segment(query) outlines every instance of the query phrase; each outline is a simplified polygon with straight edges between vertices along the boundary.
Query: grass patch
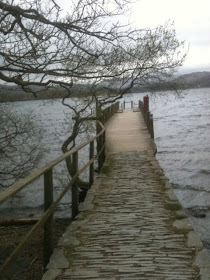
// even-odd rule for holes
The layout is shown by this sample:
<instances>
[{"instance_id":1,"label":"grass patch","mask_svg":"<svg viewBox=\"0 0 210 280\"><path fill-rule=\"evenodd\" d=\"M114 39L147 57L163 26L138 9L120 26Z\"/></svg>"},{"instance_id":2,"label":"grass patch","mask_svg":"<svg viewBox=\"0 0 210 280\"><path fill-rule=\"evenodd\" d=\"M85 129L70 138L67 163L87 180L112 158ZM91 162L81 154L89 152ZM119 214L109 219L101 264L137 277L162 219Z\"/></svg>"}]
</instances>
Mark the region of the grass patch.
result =
<instances>
[{"instance_id":1,"label":"grass patch","mask_svg":"<svg viewBox=\"0 0 210 280\"><path fill-rule=\"evenodd\" d=\"M166 209L172 211L176 211L181 210L182 207L181 206L179 203L166 203L165 206Z\"/></svg>"},{"instance_id":2,"label":"grass patch","mask_svg":"<svg viewBox=\"0 0 210 280\"><path fill-rule=\"evenodd\" d=\"M187 217L182 215L177 214L174 216L175 220L181 220Z\"/></svg>"},{"instance_id":3,"label":"grass patch","mask_svg":"<svg viewBox=\"0 0 210 280\"><path fill-rule=\"evenodd\" d=\"M102 168L101 171L101 173L106 174L110 173L113 169L114 167L114 159L112 157L108 157L105 162L105 163Z\"/></svg>"}]
</instances>

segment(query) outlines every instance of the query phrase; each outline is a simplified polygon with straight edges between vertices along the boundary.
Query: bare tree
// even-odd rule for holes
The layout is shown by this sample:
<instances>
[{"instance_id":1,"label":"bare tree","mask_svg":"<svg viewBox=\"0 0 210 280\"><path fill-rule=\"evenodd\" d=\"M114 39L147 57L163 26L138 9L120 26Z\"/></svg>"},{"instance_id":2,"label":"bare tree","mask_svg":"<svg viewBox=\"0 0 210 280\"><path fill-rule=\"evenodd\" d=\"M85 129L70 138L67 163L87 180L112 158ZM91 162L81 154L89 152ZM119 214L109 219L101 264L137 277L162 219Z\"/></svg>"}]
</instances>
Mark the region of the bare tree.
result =
<instances>
[{"instance_id":1,"label":"bare tree","mask_svg":"<svg viewBox=\"0 0 210 280\"><path fill-rule=\"evenodd\" d=\"M35 118L31 112L28 112L21 115L13 112L11 109L1 106L0 109L0 187L7 187L11 185L18 179L22 178L28 174L32 170L37 167L44 154L44 147L42 143L42 128L37 125Z\"/></svg>"},{"instance_id":2,"label":"bare tree","mask_svg":"<svg viewBox=\"0 0 210 280\"><path fill-rule=\"evenodd\" d=\"M120 16L124 14L132 0L75 0L69 1L69 8L65 12L59 5L59 1L53 0L1 0L0 5L1 14L0 19L0 79L5 82L18 85L24 90L34 93L54 87L60 87L65 91L67 97L71 97L72 93L77 93L79 84L89 92L90 98L84 107L78 110L69 105L64 97L63 104L73 111L73 119L74 123L71 134L66 140L62 148L64 153L71 148L83 122L87 120L97 119L97 115L83 115L85 110L93 103L97 102L101 107L110 102L114 102L136 85L153 87L159 85L169 88L175 89L173 74L182 63L186 55L184 43L177 40L173 25L167 23L154 29L134 29L127 24L120 24Z\"/></svg>"},{"instance_id":3,"label":"bare tree","mask_svg":"<svg viewBox=\"0 0 210 280\"><path fill-rule=\"evenodd\" d=\"M136 80L141 83L147 83L156 80L168 80L173 71L181 64L185 55L181 52L184 44L176 39L174 30L166 24L153 30L134 30L127 26L121 25L114 19L124 12L124 6L130 1L104 0L83 0L71 1L71 9L64 14L56 1L26 0L2 0L0 4L1 15L0 20L0 34L1 38L0 53L1 60L0 67L0 78L7 83L15 83L27 91L37 91L31 86L41 86L46 88L58 85L69 88L77 82L96 84L104 82L110 84L110 80L118 80L118 89L122 89L122 87L131 88Z\"/></svg>"}]
</instances>

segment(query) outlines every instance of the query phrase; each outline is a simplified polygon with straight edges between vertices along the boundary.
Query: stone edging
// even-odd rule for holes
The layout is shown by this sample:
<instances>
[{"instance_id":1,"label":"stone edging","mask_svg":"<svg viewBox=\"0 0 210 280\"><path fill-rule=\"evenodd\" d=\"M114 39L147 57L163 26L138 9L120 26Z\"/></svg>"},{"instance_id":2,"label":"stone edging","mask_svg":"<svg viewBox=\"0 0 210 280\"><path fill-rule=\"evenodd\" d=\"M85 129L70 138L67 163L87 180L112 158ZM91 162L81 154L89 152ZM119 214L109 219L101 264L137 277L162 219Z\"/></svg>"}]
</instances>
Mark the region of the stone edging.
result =
<instances>
[{"instance_id":1,"label":"stone edging","mask_svg":"<svg viewBox=\"0 0 210 280\"><path fill-rule=\"evenodd\" d=\"M166 204L171 210L173 218L172 225L175 230L181 232L185 235L186 239L186 246L192 249L194 253L194 257L193 264L200 272L200 280L210 280L210 258L208 253L197 234L194 230L186 215L177 198L168 180L164 175L163 171L157 160L154 156L154 149L148 151L148 156L149 154L151 164L153 165L154 171L156 173L160 176L161 182L164 192L164 200ZM43 280L59 280L59 274L61 274L64 269L69 267L69 260L65 256L63 250L65 246L77 246L81 243L76 237L75 230L80 227L84 221L85 212L94 208L93 201L94 196L97 194L97 190L99 187L103 177L107 176L103 174L99 174L98 179L93 183L94 187L89 190L86 198L84 202L80 206L80 212L75 221L74 220L63 235L58 244L58 246L55 250L47 267L47 270L42 279Z\"/></svg>"},{"instance_id":2,"label":"stone edging","mask_svg":"<svg viewBox=\"0 0 210 280\"><path fill-rule=\"evenodd\" d=\"M198 235L194 230L182 207L171 186L167 178L164 176L162 168L159 164L158 160L154 159L156 160L152 163L155 168L157 173L162 174L161 178L162 180L161 182L164 187L165 191L165 202L170 204L173 205L179 205L179 210L175 211L174 215L178 218L174 220L173 225L174 228L185 233L186 239L186 246L193 249L195 253L194 261L193 265L199 269L200 273L200 280L210 280L210 257L208 252L204 247Z\"/></svg>"}]
</instances>

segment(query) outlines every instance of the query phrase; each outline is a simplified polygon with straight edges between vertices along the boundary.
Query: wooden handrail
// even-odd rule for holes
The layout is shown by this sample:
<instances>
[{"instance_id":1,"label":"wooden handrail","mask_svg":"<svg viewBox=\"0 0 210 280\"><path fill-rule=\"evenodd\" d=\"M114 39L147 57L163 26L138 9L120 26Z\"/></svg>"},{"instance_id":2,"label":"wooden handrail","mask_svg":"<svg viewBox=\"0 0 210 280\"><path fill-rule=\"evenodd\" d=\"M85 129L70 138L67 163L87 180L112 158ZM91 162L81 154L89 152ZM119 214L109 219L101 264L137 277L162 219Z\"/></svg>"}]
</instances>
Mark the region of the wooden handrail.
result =
<instances>
[{"instance_id":1,"label":"wooden handrail","mask_svg":"<svg viewBox=\"0 0 210 280\"><path fill-rule=\"evenodd\" d=\"M93 164L98 158L100 168L105 159L105 128L102 122L98 121L101 128L99 133L85 142L75 147L70 151L58 157L15 184L4 191L0 193L0 204L8 199L22 189L38 178L43 175L44 177L45 203L45 212L39 219L37 222L26 235L20 243L2 265L0 271L1 276L5 275L14 261L20 253L20 252L32 238L37 231L44 224L44 266L46 266L52 253L53 248L52 239L52 227L53 213L58 204L68 191L72 187L72 217L74 218L78 212L78 188L77 183L79 175L83 173L90 166L89 179L89 183L93 184ZM53 202L53 167L70 156L73 156L74 175L71 180L61 193L57 199ZM89 161L80 169L78 169L78 151L89 144L90 147ZM102 111L103 115L102 120L105 123L119 108L119 103L116 103ZM99 139L98 143L97 154L94 156L94 140L96 140Z\"/></svg>"},{"instance_id":2,"label":"wooden handrail","mask_svg":"<svg viewBox=\"0 0 210 280\"><path fill-rule=\"evenodd\" d=\"M125 109L126 105L125 106L126 102L128 104L130 104L132 110L134 108L134 104L133 100L129 101L125 101L124 99L123 103L122 107L123 105L123 109Z\"/></svg>"},{"instance_id":3,"label":"wooden handrail","mask_svg":"<svg viewBox=\"0 0 210 280\"><path fill-rule=\"evenodd\" d=\"M99 122L102 129L99 134L91 138L85 142L73 148L73 149L66 153L58 157L32 173L25 178L16 183L0 193L0 204L2 203L15 194L19 191L38 178L46 172L51 169L56 165L67 158L83 148L91 142L98 138L105 130L104 125L100 122Z\"/></svg>"}]
</instances>

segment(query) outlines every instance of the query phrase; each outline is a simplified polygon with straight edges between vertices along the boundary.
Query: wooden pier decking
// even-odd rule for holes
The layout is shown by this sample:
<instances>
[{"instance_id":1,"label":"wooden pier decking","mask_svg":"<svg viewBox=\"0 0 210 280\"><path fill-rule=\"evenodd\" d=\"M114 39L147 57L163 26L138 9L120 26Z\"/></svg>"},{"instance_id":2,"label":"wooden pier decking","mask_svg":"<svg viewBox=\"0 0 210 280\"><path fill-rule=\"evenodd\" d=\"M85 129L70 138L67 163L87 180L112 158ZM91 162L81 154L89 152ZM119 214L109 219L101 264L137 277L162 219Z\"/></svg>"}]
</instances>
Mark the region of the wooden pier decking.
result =
<instances>
[{"instance_id":1,"label":"wooden pier decking","mask_svg":"<svg viewBox=\"0 0 210 280\"><path fill-rule=\"evenodd\" d=\"M149 134L145 123L142 114L139 112L134 112L128 109L122 113L118 113L113 116L111 121L107 123L106 128L106 153L113 153L131 151L137 151L150 150L154 149L154 142L151 138Z\"/></svg>"},{"instance_id":2,"label":"wooden pier decking","mask_svg":"<svg viewBox=\"0 0 210 280\"><path fill-rule=\"evenodd\" d=\"M127 110L122 113L115 114L106 126L106 146L107 158L100 174L88 192L85 202L80 205L80 212L64 234L58 244L52 256L42 280L80 280L84 279L135 280L181 280L210 279L210 266L208 254L193 229L180 206L154 155L154 144L147 131L140 112L134 112Z\"/></svg>"}]
</instances>

